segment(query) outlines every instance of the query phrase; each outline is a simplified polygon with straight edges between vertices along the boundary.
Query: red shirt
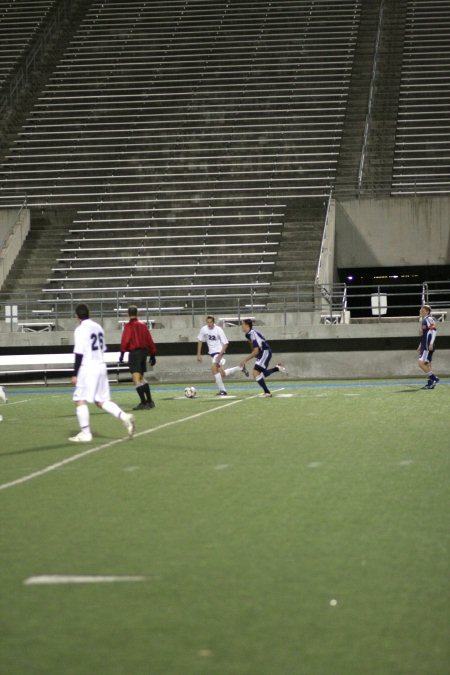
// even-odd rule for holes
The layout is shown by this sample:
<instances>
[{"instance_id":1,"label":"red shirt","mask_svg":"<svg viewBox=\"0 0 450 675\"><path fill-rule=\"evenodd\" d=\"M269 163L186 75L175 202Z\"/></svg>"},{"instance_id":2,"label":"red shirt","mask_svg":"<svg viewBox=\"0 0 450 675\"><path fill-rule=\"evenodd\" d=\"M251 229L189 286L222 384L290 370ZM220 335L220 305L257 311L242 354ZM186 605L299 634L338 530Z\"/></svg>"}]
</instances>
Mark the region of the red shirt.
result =
<instances>
[{"instance_id":1,"label":"red shirt","mask_svg":"<svg viewBox=\"0 0 450 675\"><path fill-rule=\"evenodd\" d=\"M157 351L153 339L147 326L144 322L132 317L129 322L125 324L121 341L121 353L138 349L147 349L148 355L156 355Z\"/></svg>"}]
</instances>

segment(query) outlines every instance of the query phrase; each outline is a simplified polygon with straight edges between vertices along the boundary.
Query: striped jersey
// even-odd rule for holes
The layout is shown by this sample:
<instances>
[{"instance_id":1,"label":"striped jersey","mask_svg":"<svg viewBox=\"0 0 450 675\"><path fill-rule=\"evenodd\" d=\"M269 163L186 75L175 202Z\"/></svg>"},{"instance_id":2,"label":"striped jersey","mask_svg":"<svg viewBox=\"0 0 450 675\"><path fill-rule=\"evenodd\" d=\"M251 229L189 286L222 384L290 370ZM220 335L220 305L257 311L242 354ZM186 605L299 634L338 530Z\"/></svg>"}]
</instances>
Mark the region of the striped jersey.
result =
<instances>
[{"instance_id":1,"label":"striped jersey","mask_svg":"<svg viewBox=\"0 0 450 675\"><path fill-rule=\"evenodd\" d=\"M436 323L434 318L431 314L421 319L421 328L422 332L421 339L421 349L427 349L431 345L433 345L436 337Z\"/></svg>"},{"instance_id":2,"label":"striped jersey","mask_svg":"<svg viewBox=\"0 0 450 675\"><path fill-rule=\"evenodd\" d=\"M245 334L246 339L250 341L254 349L256 347L259 349L257 359L261 356L264 351L272 351L269 344L261 333L253 328Z\"/></svg>"}]
</instances>

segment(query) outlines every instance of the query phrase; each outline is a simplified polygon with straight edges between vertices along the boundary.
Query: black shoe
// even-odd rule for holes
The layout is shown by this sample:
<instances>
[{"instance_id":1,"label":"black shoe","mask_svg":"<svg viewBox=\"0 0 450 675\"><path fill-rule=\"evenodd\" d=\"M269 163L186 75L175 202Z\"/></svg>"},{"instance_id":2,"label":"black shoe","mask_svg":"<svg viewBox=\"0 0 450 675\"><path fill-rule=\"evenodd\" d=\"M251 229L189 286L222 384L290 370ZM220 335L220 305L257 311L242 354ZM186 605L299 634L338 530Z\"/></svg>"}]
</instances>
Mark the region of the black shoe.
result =
<instances>
[{"instance_id":1,"label":"black shoe","mask_svg":"<svg viewBox=\"0 0 450 675\"><path fill-rule=\"evenodd\" d=\"M219 391L216 395L217 396L226 396L228 395L226 391L224 390Z\"/></svg>"},{"instance_id":2,"label":"black shoe","mask_svg":"<svg viewBox=\"0 0 450 675\"><path fill-rule=\"evenodd\" d=\"M133 408L133 410L144 410L148 408L148 405L146 403L142 403L142 402Z\"/></svg>"},{"instance_id":3,"label":"black shoe","mask_svg":"<svg viewBox=\"0 0 450 675\"><path fill-rule=\"evenodd\" d=\"M152 399L149 401L147 401L145 405L146 409L150 409L155 408L155 404L153 400Z\"/></svg>"},{"instance_id":4,"label":"black shoe","mask_svg":"<svg viewBox=\"0 0 450 675\"><path fill-rule=\"evenodd\" d=\"M429 390L434 389L435 385L433 382L428 382L427 384L422 387L422 389L424 389Z\"/></svg>"},{"instance_id":5,"label":"black shoe","mask_svg":"<svg viewBox=\"0 0 450 675\"><path fill-rule=\"evenodd\" d=\"M249 377L249 372L245 365L242 368L242 373L247 377Z\"/></svg>"}]
</instances>

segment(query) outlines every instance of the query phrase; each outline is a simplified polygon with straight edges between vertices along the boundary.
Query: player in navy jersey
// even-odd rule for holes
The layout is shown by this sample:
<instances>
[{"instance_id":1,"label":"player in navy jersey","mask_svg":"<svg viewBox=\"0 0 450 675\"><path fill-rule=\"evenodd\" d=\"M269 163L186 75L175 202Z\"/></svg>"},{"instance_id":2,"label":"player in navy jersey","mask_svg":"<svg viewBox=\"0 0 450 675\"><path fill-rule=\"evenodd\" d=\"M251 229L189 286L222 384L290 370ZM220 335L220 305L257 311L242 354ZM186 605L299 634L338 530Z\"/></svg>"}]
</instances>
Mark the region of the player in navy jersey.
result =
<instances>
[{"instance_id":1,"label":"player in navy jersey","mask_svg":"<svg viewBox=\"0 0 450 675\"><path fill-rule=\"evenodd\" d=\"M439 379L433 372L431 363L435 347L436 331L436 324L435 320L431 314L431 307L428 305L423 305L420 310L420 315L421 325L420 334L421 338L419 346L417 350L419 353L419 366L423 372L427 375L427 383L423 389L434 389Z\"/></svg>"},{"instance_id":2,"label":"player in navy jersey","mask_svg":"<svg viewBox=\"0 0 450 675\"><path fill-rule=\"evenodd\" d=\"M269 344L263 335L258 331L253 328L253 321L250 319L246 319L241 322L241 328L252 349L251 353L244 359L240 363L240 367L244 368L246 363L253 358L256 358L253 369L253 376L257 383L263 390L262 397L271 397L272 395L264 379L276 372L286 373L286 368L279 362L275 367L269 368L269 364L272 357L272 351Z\"/></svg>"}]
</instances>

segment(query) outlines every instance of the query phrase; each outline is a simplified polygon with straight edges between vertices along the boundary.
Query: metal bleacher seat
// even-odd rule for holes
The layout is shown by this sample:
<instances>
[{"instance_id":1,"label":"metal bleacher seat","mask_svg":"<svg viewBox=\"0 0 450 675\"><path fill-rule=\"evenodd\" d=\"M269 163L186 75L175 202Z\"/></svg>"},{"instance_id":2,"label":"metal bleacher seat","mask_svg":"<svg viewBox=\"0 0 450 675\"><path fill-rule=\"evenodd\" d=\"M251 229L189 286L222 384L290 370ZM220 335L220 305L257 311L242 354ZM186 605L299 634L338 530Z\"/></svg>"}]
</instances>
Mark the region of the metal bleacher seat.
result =
<instances>
[{"instance_id":1,"label":"metal bleacher seat","mask_svg":"<svg viewBox=\"0 0 450 675\"><path fill-rule=\"evenodd\" d=\"M360 12L359 0L330 0L324 6L305 0L285 0L279 4L243 0L239 3L212 2L188 5L182 0L160 3L94 0L0 168L1 204L25 193L30 206L69 206L79 208L78 216L46 288L46 295L72 293L74 289L115 288L126 279L129 286L198 286L199 280L215 286L230 280L243 285L270 285L274 259L280 239L286 202L293 198L328 196L334 182Z\"/></svg>"},{"instance_id":2,"label":"metal bleacher seat","mask_svg":"<svg viewBox=\"0 0 450 675\"><path fill-rule=\"evenodd\" d=\"M3 0L0 4L0 89L14 70L26 51L49 12L57 0L16 0L12 2Z\"/></svg>"},{"instance_id":3,"label":"metal bleacher seat","mask_svg":"<svg viewBox=\"0 0 450 675\"><path fill-rule=\"evenodd\" d=\"M450 4L444 0L416 0L407 3L407 15L394 163L392 189L392 194L433 194L450 191L450 50Z\"/></svg>"}]
</instances>

